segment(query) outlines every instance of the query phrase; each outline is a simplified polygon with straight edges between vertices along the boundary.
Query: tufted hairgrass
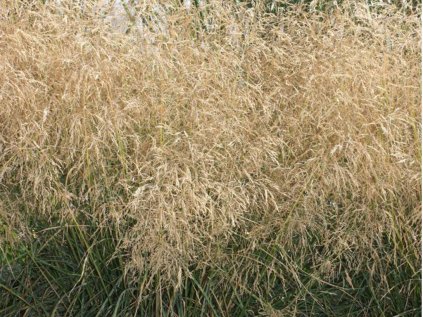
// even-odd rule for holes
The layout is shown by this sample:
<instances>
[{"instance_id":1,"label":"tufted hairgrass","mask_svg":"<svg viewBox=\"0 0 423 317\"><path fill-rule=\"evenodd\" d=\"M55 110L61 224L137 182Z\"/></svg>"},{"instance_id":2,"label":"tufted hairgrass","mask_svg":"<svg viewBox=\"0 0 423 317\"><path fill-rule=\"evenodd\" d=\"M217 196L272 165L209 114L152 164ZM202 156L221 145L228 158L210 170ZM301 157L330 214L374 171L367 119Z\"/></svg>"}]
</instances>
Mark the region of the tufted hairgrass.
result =
<instances>
[{"instance_id":1,"label":"tufted hairgrass","mask_svg":"<svg viewBox=\"0 0 423 317\"><path fill-rule=\"evenodd\" d=\"M96 3L72 3L2 1L0 17L0 316L412 316L421 314L421 7L412 2L401 6L385 2L347 1L317 10L303 4L279 3L284 10L269 10L268 3L210 1L187 10L177 2L168 2L159 10L154 1L128 5L131 16L130 29L118 33Z\"/></svg>"}]
</instances>

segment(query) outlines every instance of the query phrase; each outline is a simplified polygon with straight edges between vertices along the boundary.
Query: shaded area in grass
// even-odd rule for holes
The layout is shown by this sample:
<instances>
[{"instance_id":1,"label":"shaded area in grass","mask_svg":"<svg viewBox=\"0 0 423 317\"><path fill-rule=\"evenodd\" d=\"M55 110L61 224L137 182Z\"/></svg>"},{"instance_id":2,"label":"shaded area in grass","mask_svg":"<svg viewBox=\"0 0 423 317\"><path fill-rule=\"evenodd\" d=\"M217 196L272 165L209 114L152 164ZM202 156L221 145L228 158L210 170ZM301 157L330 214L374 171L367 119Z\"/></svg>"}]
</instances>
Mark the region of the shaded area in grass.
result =
<instances>
[{"instance_id":1,"label":"shaded area in grass","mask_svg":"<svg viewBox=\"0 0 423 317\"><path fill-rule=\"evenodd\" d=\"M114 226L98 226L85 217L66 223L57 221L52 228L51 220L43 222L39 219L33 224L36 237L27 247L19 269L14 272L14 277L2 281L2 302L0 313L4 316L12 316L19 312L31 316L147 316L256 316L260 314L272 315L324 315L335 316L392 315L400 313L415 315L420 314L421 299L419 259L412 253L403 254L397 245L396 237L384 232L384 242L375 241L378 245L367 254L361 254L364 258L361 266L349 271L339 270L349 258L340 254L337 263L329 263L319 258L327 259L331 250L323 247L318 233L308 232L306 245L277 243L273 240L259 242L254 252L249 252L249 243L240 236L221 251L232 260L222 264L192 264L187 275L181 276L180 284L176 287L161 280L160 275L152 275L147 270L136 277L125 270L126 256L119 251L120 240Z\"/></svg>"}]
</instances>

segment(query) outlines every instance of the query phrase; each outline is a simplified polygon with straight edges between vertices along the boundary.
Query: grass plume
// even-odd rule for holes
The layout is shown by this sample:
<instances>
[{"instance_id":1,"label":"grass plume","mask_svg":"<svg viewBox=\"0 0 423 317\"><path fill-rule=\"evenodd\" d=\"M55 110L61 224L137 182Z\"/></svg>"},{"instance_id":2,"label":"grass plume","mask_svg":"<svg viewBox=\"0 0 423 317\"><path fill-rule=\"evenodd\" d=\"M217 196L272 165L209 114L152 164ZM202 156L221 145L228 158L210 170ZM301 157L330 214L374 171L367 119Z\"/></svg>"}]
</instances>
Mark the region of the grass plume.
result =
<instances>
[{"instance_id":1,"label":"grass plume","mask_svg":"<svg viewBox=\"0 0 423 317\"><path fill-rule=\"evenodd\" d=\"M186 9L177 2L128 4L131 20L126 32L116 32L95 3L82 6L64 0L63 5L36 2L3 1L0 17L0 291L0 316L369 316L418 315L421 311L421 33L420 6L397 6L381 2L347 1L320 11L304 4L286 5L271 13L263 1L249 6L242 3L211 1Z\"/></svg>"}]
</instances>

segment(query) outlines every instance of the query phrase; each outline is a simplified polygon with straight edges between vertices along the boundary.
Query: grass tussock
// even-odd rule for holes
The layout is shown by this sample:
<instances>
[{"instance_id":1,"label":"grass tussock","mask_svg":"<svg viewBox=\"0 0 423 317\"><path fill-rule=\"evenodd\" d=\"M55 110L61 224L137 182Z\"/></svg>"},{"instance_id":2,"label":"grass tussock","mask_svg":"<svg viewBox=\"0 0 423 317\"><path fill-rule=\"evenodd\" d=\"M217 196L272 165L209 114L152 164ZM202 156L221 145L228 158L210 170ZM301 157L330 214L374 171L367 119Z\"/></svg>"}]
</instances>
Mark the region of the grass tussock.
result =
<instances>
[{"instance_id":1,"label":"grass tussock","mask_svg":"<svg viewBox=\"0 0 423 317\"><path fill-rule=\"evenodd\" d=\"M421 34L420 7L409 9L387 4L354 1L319 12L303 5L284 6L285 10L270 13L261 2L249 7L231 2L211 1L188 11L175 2L164 7L166 18L157 13L157 6L140 5L133 11L127 33L116 32L95 5L25 3L8 1L0 12L0 279L0 316L368 316L419 315L421 302L421 107Z\"/></svg>"}]
</instances>

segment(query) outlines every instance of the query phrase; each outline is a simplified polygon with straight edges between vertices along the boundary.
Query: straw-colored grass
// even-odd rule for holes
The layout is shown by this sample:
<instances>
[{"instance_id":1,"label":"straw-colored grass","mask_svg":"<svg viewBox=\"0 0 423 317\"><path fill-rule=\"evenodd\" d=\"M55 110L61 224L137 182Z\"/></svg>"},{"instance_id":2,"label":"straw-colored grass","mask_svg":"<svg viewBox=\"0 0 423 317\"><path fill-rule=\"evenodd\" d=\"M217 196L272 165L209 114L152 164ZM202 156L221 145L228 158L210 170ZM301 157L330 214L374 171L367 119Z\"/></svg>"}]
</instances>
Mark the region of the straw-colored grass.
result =
<instances>
[{"instance_id":1,"label":"straw-colored grass","mask_svg":"<svg viewBox=\"0 0 423 317\"><path fill-rule=\"evenodd\" d=\"M318 10L308 6L289 6L269 12L261 1L251 8L231 1L210 1L188 11L181 4L167 2L165 21L152 1L135 9L126 33L116 32L93 5L84 6L2 1L0 15L0 316L259 316L414 316L421 312L421 50L421 9L357 0ZM142 29L135 20L144 21Z\"/></svg>"}]
</instances>

